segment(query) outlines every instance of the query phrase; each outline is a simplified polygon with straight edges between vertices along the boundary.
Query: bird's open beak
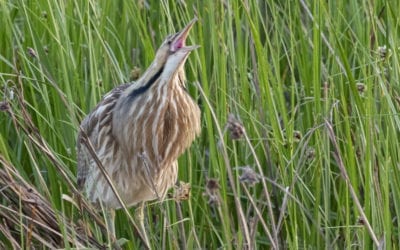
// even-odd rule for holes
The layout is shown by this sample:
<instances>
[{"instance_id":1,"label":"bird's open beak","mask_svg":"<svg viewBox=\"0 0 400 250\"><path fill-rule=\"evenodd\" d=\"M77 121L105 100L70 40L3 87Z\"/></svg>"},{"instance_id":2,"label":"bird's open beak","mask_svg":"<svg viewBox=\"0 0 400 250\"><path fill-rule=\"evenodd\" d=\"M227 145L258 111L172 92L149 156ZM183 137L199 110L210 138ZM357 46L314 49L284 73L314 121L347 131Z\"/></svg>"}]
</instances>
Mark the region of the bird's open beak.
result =
<instances>
[{"instance_id":1,"label":"bird's open beak","mask_svg":"<svg viewBox=\"0 0 400 250\"><path fill-rule=\"evenodd\" d=\"M191 50L195 49L199 47L198 45L190 46L185 46L186 39L190 31L194 24L197 20L197 17L196 17L190 21L183 30L179 32L175 39L173 41L171 45L171 51L174 52L178 51L179 49L184 48L187 50Z\"/></svg>"}]
</instances>

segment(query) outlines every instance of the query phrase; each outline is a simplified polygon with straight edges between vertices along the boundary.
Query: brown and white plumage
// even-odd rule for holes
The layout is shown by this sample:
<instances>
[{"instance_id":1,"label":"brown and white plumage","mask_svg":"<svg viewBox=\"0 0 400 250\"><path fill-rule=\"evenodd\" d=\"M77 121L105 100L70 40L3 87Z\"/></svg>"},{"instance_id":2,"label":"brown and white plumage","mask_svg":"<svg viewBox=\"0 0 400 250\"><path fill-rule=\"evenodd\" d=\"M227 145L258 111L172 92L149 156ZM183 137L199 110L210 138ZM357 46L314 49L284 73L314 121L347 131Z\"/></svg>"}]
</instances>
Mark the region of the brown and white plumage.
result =
<instances>
[{"instance_id":1,"label":"brown and white plumage","mask_svg":"<svg viewBox=\"0 0 400 250\"><path fill-rule=\"evenodd\" d=\"M178 167L177 159L191 144L200 131L200 109L185 89L185 77L183 66L190 52L199 46L185 46L186 37L195 20L192 20L181 32L167 37L156 53L155 59L140 79L136 82L119 86L110 91L82 122L81 126L93 145L97 156L106 170L123 201L129 206L145 201L164 197L168 189L176 183ZM97 204L101 203L106 208L117 209L121 207L119 202L86 146L81 142L82 132L78 134L77 149L77 158L78 162L77 171L78 186L83 190L90 201Z\"/></svg>"}]
</instances>

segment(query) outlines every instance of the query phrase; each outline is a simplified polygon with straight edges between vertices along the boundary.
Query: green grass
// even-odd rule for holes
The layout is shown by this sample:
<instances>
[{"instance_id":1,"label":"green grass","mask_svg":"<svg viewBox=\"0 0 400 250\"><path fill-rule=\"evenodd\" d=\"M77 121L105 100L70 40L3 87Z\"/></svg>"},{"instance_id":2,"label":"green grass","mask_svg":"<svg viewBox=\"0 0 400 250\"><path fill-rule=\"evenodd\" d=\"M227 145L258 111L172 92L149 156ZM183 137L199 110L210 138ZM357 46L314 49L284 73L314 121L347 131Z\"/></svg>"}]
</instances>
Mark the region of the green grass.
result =
<instances>
[{"instance_id":1,"label":"green grass","mask_svg":"<svg viewBox=\"0 0 400 250\"><path fill-rule=\"evenodd\" d=\"M278 1L161 1L44 1L0 1L0 186L0 248L73 248L111 246L112 240L103 232L103 216L79 198L75 185L76 159L76 137L80 121L111 88L133 79L135 69L140 68L142 72L151 63L156 49L167 34L175 32L195 16L200 19L190 34L188 43L202 46L191 54L186 65L189 93L199 102L202 112L202 134L180 159L179 179L191 185L190 199L178 202L170 198L163 202L150 202L145 210L153 249L214 249L273 248L352 249L400 249L399 217L400 213L400 142L397 138L400 130L399 40L398 3L394 1ZM128 215L123 211L117 211L116 230L124 249L137 249L141 244L129 217L134 217L135 209L131 208ZM238 119L236 128L243 133L237 141L231 139L232 121L228 122L229 113ZM258 182L252 185L245 181L254 176ZM243 174L249 169L255 170L252 176Z\"/></svg>"}]
</instances>

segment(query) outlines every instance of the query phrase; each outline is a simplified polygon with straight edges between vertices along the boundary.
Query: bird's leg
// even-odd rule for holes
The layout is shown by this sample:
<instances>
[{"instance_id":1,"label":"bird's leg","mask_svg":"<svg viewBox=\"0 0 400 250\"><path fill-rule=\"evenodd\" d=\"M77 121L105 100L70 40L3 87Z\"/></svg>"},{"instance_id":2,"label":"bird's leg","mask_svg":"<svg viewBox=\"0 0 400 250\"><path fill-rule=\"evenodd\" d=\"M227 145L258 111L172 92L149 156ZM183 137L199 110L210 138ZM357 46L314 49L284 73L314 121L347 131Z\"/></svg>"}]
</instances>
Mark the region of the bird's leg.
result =
<instances>
[{"instance_id":1,"label":"bird's leg","mask_svg":"<svg viewBox=\"0 0 400 250\"><path fill-rule=\"evenodd\" d=\"M148 237L144 222L144 207L145 203L143 202L141 202L137 210L136 217L139 222L140 226L141 234L143 235L145 242L146 245L149 246L150 246Z\"/></svg>"},{"instance_id":2,"label":"bird's leg","mask_svg":"<svg viewBox=\"0 0 400 250\"><path fill-rule=\"evenodd\" d=\"M105 213L106 225L108 233L114 238L116 238L115 231L115 210L113 209L106 209Z\"/></svg>"}]
</instances>

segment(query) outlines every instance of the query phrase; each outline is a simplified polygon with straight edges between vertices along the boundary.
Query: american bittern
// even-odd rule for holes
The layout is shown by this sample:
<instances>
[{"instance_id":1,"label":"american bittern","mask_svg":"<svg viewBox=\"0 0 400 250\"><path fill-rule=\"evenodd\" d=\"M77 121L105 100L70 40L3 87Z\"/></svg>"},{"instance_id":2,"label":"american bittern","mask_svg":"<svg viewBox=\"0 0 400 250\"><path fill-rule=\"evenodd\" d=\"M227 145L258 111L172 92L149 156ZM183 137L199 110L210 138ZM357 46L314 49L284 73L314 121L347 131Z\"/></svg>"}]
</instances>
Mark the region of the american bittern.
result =
<instances>
[{"instance_id":1,"label":"american bittern","mask_svg":"<svg viewBox=\"0 0 400 250\"><path fill-rule=\"evenodd\" d=\"M102 206L111 212L111 218L108 218L111 233L115 235L114 228L114 210L122 207L120 203L88 148L82 141L84 133L92 144L98 159L104 167L119 195L127 206L131 206L151 200L164 198L168 189L174 185L177 179L178 164L177 159L191 144L200 131L200 111L198 106L185 89L185 81L184 64L190 52L199 46L185 46L185 41L189 32L196 20L195 18L181 31L173 35L168 36L157 51L154 60L138 81L119 86L110 91L81 123L82 131L78 134L77 149L77 177L78 185L92 203ZM143 205L139 211L141 228L145 236L143 221Z\"/></svg>"}]
</instances>

